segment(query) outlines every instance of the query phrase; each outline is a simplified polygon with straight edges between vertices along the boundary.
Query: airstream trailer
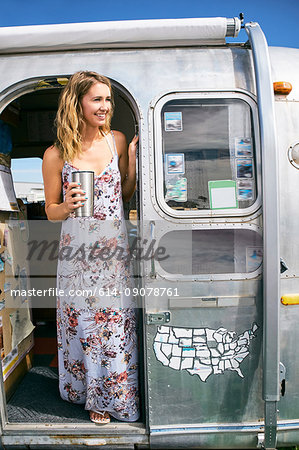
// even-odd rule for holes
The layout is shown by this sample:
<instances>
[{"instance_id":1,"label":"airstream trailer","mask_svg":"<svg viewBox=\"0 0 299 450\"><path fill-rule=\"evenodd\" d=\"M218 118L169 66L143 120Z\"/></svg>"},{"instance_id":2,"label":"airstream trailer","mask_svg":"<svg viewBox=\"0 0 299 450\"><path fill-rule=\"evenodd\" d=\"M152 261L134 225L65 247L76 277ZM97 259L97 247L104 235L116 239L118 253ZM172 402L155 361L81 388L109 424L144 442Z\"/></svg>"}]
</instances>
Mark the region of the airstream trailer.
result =
<instances>
[{"instance_id":1,"label":"airstream trailer","mask_svg":"<svg viewBox=\"0 0 299 450\"><path fill-rule=\"evenodd\" d=\"M243 23L239 18L190 19L110 22L0 28L0 60L1 162L1 319L0 323L2 368L1 389L1 440L3 447L48 448L71 445L91 446L115 449L148 448L274 448L299 443L298 365L299 273L298 201L299 181L299 54L297 49L269 47L258 23L246 23L247 42L226 42L226 37L237 37ZM93 70L108 77L113 85L116 107L112 128L123 131L129 142L137 128L140 136L137 164L138 180L135 196L126 206L131 243L135 248L132 254L137 295L140 303L140 365L141 417L137 423L112 422L101 427L91 423L83 408L71 404L63 405L58 393L55 366L55 335L47 336L43 334L55 311L55 269L38 258L28 259L28 243L36 239L54 239L58 224L49 224L45 219L41 203L14 197L10 162L22 158L42 158L44 150L53 140L53 125L58 97L69 76L79 70ZM52 354L51 363L42 363L42 355ZM29 286L42 294L29 295ZM46 342L46 350L40 351L41 342ZM21 286L28 294L22 297Z\"/></svg>"}]
</instances>

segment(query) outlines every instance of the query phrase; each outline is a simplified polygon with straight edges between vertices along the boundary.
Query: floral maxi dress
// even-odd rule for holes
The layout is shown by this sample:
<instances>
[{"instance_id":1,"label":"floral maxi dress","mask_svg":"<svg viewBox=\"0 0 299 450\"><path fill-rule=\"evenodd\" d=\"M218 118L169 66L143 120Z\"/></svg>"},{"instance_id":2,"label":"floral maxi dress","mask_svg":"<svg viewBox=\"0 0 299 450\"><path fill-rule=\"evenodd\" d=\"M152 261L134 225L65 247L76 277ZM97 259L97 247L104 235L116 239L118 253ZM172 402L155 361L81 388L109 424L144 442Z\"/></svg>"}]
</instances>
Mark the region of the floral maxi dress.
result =
<instances>
[{"instance_id":1,"label":"floral maxi dress","mask_svg":"<svg viewBox=\"0 0 299 450\"><path fill-rule=\"evenodd\" d=\"M137 344L136 307L133 300L129 250L123 210L120 175L114 137L112 132L113 147L105 136L113 157L102 173L95 177L94 213L92 217L75 217L74 212L62 224L57 272L57 285L59 296L57 300L57 327L58 341L59 387L61 397L65 400L79 404L85 404L85 409L95 411L108 411L111 416L121 421L135 421L139 418L138 397ZM63 190L64 195L73 171L78 170L66 161L62 170Z\"/></svg>"}]
</instances>

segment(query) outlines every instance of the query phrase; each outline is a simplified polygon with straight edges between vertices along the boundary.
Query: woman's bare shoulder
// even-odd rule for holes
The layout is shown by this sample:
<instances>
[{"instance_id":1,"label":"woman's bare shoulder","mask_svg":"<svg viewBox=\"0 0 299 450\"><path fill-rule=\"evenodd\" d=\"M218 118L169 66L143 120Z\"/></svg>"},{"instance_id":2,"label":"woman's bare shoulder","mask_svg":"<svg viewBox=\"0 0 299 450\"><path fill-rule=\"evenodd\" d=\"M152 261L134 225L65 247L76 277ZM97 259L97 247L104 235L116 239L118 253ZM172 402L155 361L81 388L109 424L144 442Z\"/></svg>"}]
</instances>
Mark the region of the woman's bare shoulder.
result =
<instances>
[{"instance_id":1,"label":"woman's bare shoulder","mask_svg":"<svg viewBox=\"0 0 299 450\"><path fill-rule=\"evenodd\" d=\"M118 130L111 130L116 140L122 141L126 141L126 137L124 133Z\"/></svg>"},{"instance_id":2,"label":"woman's bare shoulder","mask_svg":"<svg viewBox=\"0 0 299 450\"><path fill-rule=\"evenodd\" d=\"M61 168L63 167L63 162L59 149L54 145L52 145L45 150L43 157L43 162L48 164L52 166L53 165L55 165L58 169L58 167Z\"/></svg>"},{"instance_id":3,"label":"woman's bare shoulder","mask_svg":"<svg viewBox=\"0 0 299 450\"><path fill-rule=\"evenodd\" d=\"M112 130L113 136L114 134L115 142L118 153L119 156L123 155L127 150L127 143L125 134L120 131L116 130Z\"/></svg>"}]
</instances>

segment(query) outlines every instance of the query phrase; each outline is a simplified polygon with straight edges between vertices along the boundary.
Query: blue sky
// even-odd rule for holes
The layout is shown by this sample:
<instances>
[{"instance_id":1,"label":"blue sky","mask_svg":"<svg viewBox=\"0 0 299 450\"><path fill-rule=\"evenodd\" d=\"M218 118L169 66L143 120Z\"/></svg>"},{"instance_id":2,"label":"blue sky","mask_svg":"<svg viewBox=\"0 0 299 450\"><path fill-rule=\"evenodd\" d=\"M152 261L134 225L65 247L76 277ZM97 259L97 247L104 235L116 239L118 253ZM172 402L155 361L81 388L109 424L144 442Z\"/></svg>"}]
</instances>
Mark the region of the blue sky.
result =
<instances>
[{"instance_id":1,"label":"blue sky","mask_svg":"<svg viewBox=\"0 0 299 450\"><path fill-rule=\"evenodd\" d=\"M153 0L149 1L141 0L117 0L113 1L85 0L53 0L46 2L38 0L9 0L1 3L0 27L13 26L77 22L111 20L147 19L170 18L205 17L236 17L243 11L245 18L245 22L254 21L258 22L264 31L269 45L299 48L299 34L298 30L299 12L299 0L182 0ZM15 181L23 181L28 175L28 168L35 169L30 174L30 181L41 181L40 163L35 164L28 160L25 166L22 162L12 164ZM236 40L241 41L247 40L245 31L243 29Z\"/></svg>"}]
</instances>

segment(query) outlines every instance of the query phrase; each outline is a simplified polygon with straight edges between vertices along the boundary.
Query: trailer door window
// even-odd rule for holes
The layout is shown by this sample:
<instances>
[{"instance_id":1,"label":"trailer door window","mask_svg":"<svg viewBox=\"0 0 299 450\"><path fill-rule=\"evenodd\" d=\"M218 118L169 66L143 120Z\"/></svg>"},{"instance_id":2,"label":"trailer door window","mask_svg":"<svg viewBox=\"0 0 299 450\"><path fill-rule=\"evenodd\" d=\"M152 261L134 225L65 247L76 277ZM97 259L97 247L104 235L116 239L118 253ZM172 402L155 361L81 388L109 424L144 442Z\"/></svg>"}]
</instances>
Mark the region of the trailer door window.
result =
<instances>
[{"instance_id":1,"label":"trailer door window","mask_svg":"<svg viewBox=\"0 0 299 450\"><path fill-rule=\"evenodd\" d=\"M161 114L164 200L169 207L176 210L236 210L250 207L255 201L257 196L255 150L251 108L246 101L237 98L188 98L171 100L164 104L161 110Z\"/></svg>"},{"instance_id":2,"label":"trailer door window","mask_svg":"<svg viewBox=\"0 0 299 450\"><path fill-rule=\"evenodd\" d=\"M262 236L258 233L249 229L225 229L178 230L172 231L165 234L160 240L159 245L167 250L165 253L169 256L160 262L161 266L165 272L172 274L191 275L249 273L255 272L262 263L262 255L263 249Z\"/></svg>"}]
</instances>

